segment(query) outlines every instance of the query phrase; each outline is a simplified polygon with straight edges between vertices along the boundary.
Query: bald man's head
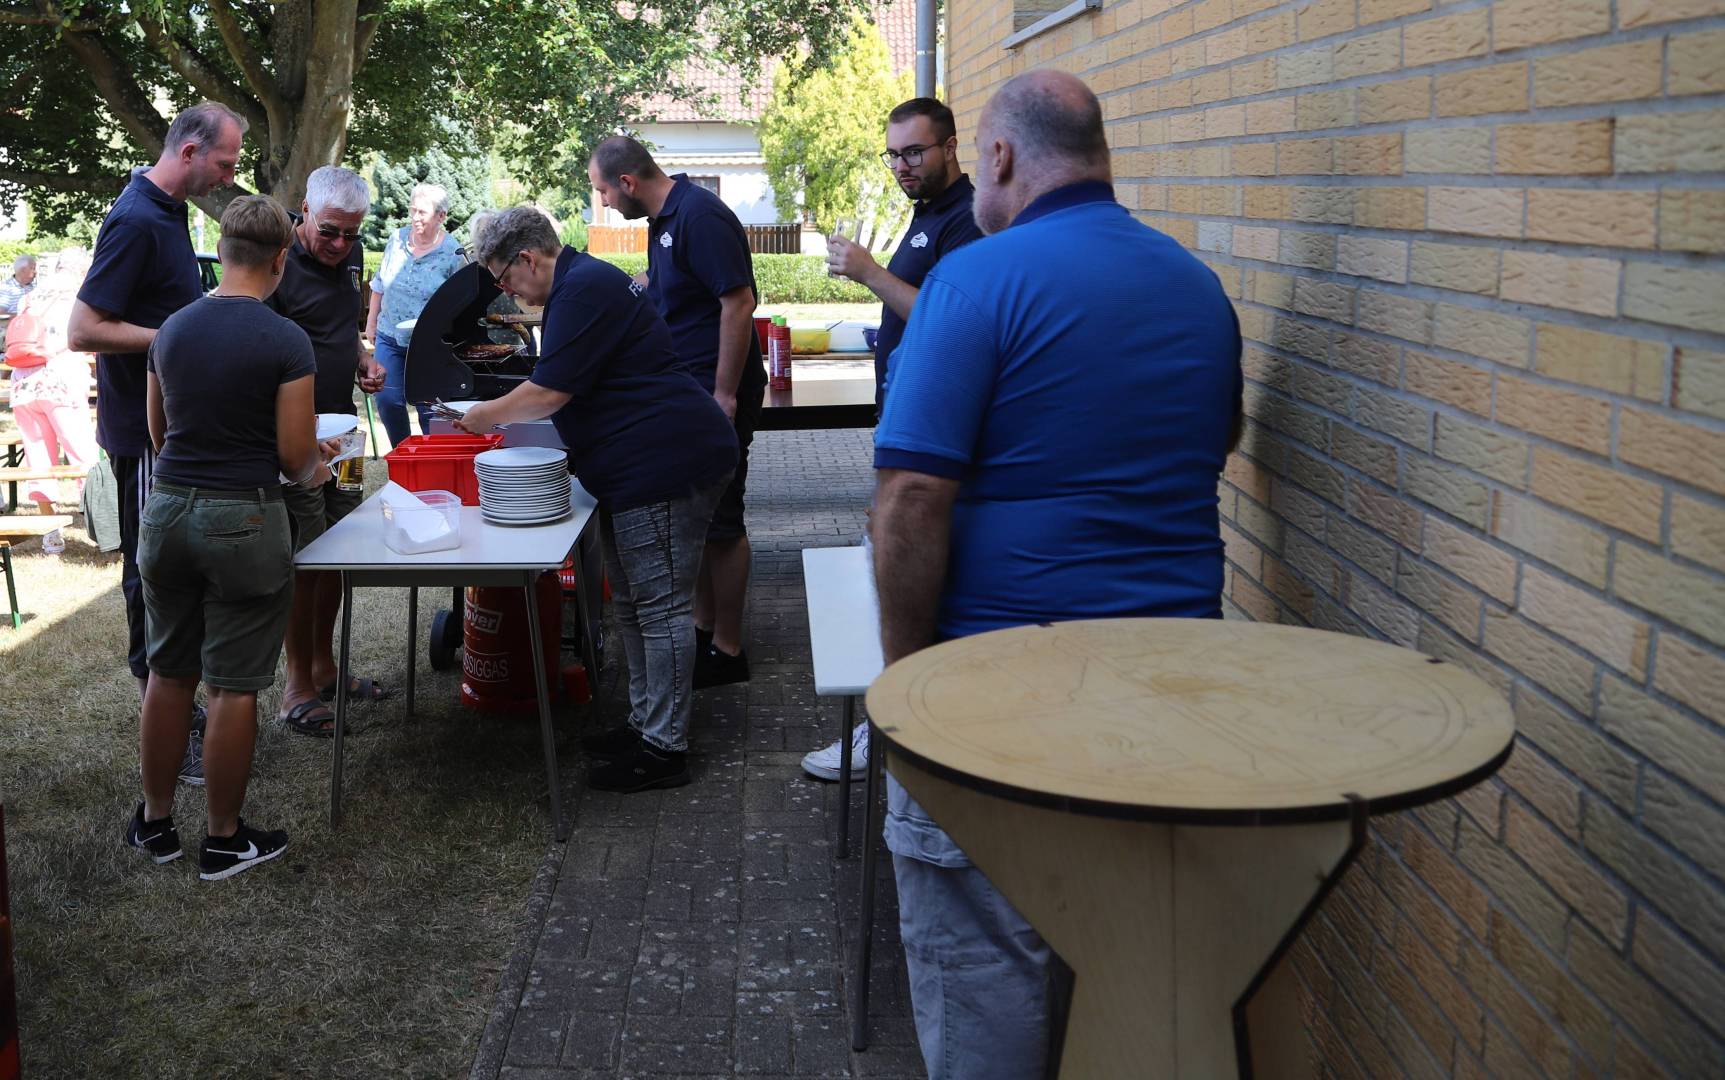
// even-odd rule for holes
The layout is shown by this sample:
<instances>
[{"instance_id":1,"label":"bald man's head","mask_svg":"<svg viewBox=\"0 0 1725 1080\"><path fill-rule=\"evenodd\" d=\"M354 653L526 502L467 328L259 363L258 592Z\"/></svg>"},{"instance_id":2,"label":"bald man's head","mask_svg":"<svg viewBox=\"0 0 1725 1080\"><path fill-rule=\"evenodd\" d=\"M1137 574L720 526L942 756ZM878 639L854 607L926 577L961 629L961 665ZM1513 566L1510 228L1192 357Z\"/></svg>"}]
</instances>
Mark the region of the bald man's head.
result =
<instances>
[{"instance_id":1,"label":"bald man's head","mask_svg":"<svg viewBox=\"0 0 1725 1080\"><path fill-rule=\"evenodd\" d=\"M978 125L979 167L974 213L981 229L991 233L1003 230L1029 201L1049 190L1084 180L1111 180L1110 158L1099 100L1081 80L1064 72L1040 69L1008 80L985 106Z\"/></svg>"}]
</instances>

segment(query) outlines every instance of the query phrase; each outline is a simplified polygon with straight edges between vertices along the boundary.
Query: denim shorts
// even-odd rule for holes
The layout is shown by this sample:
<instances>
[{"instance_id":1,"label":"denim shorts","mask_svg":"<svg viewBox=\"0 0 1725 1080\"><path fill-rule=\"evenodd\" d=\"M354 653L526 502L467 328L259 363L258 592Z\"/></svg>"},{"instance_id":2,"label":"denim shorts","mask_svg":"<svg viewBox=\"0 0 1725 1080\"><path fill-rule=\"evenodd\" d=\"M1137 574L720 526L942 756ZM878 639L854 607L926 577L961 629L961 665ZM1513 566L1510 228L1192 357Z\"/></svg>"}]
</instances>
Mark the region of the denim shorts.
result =
<instances>
[{"instance_id":1,"label":"denim shorts","mask_svg":"<svg viewBox=\"0 0 1725 1080\"><path fill-rule=\"evenodd\" d=\"M231 491L189 488L158 478L141 515L138 556L146 613L146 654L150 671L176 678L199 678L210 687L239 691L260 691L273 683L291 606L293 573L289 518L279 487Z\"/></svg>"}]
</instances>

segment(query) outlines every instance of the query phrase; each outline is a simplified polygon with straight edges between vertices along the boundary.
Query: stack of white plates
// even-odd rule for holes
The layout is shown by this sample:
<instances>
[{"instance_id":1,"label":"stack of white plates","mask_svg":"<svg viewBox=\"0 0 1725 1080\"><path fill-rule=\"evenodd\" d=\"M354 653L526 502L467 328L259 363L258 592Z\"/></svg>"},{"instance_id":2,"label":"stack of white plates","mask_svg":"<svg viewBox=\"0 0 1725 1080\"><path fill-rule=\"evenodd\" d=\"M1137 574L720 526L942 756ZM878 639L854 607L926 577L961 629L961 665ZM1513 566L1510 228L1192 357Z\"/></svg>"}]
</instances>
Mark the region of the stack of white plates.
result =
<instances>
[{"instance_id":1,"label":"stack of white plates","mask_svg":"<svg viewBox=\"0 0 1725 1080\"><path fill-rule=\"evenodd\" d=\"M482 515L487 522L520 526L543 524L563 519L571 513L571 488L565 450L531 446L516 446L487 451L475 456L475 468L479 484Z\"/></svg>"}]
</instances>

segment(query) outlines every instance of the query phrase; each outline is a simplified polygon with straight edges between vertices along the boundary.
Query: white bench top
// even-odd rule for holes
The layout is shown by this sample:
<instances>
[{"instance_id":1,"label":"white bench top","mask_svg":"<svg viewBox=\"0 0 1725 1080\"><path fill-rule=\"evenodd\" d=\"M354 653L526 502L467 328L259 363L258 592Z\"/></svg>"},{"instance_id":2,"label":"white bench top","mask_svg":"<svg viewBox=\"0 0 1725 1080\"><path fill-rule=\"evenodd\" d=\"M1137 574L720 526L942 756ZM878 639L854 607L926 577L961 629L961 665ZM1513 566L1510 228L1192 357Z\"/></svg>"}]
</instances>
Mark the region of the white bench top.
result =
<instances>
[{"instance_id":1,"label":"white bench top","mask_svg":"<svg viewBox=\"0 0 1725 1080\"><path fill-rule=\"evenodd\" d=\"M807 548L802 551L816 694L824 696L862 695L884 668L880 639L880 618L872 571L862 547Z\"/></svg>"}]
</instances>

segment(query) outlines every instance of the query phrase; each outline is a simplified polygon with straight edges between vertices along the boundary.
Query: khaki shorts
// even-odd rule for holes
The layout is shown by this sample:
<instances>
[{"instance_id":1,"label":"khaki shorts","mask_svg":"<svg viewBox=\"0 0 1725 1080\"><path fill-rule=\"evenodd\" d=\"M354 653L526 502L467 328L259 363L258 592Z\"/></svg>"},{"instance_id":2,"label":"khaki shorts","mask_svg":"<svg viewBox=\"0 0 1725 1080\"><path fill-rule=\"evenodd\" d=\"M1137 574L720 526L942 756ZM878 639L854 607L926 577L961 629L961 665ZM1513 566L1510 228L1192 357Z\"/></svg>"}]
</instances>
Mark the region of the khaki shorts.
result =
<instances>
[{"instance_id":1,"label":"khaki shorts","mask_svg":"<svg viewBox=\"0 0 1725 1080\"><path fill-rule=\"evenodd\" d=\"M324 533L331 526L352 512L364 500L364 493L341 490L333 479L320 487L308 489L286 484L282 489L283 498L293 521L293 551L297 553Z\"/></svg>"},{"instance_id":2,"label":"khaki shorts","mask_svg":"<svg viewBox=\"0 0 1725 1080\"><path fill-rule=\"evenodd\" d=\"M200 679L210 687L244 692L262 690L273 683L291 606L293 579L289 518L278 488L226 491L196 489L158 480L141 513L138 561L143 588L147 663L151 671L174 678Z\"/></svg>"}]
</instances>

